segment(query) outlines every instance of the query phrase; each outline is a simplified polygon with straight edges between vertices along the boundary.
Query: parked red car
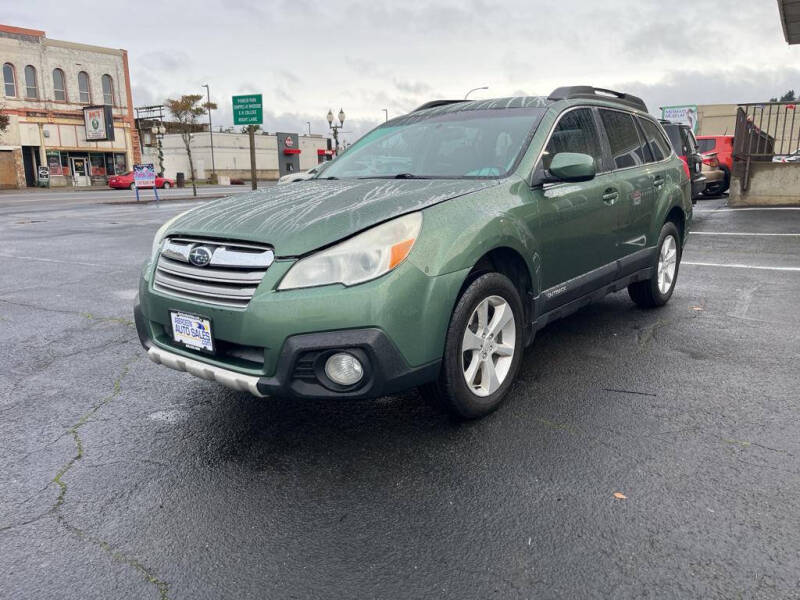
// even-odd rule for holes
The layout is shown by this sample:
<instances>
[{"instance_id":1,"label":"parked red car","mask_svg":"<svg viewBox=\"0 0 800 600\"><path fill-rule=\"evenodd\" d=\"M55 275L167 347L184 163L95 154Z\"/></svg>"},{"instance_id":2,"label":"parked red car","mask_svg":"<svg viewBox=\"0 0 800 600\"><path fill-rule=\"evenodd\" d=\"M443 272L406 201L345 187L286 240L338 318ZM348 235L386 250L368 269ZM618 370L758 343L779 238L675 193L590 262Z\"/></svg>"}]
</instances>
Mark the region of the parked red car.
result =
<instances>
[{"instance_id":1,"label":"parked red car","mask_svg":"<svg viewBox=\"0 0 800 600\"><path fill-rule=\"evenodd\" d=\"M723 187L718 191L721 193L728 189L730 184L730 176L733 165L733 146L734 136L730 135L722 135L718 136L697 136L699 151L704 154L716 153L716 158L719 164L719 168L724 171L725 175Z\"/></svg>"},{"instance_id":2,"label":"parked red car","mask_svg":"<svg viewBox=\"0 0 800 600\"><path fill-rule=\"evenodd\" d=\"M129 189L133 190L135 188L133 172L131 171L121 175L111 176L108 181L109 187L116 189ZM166 188L175 187L175 180L170 179L158 176L155 177L156 188Z\"/></svg>"}]
</instances>

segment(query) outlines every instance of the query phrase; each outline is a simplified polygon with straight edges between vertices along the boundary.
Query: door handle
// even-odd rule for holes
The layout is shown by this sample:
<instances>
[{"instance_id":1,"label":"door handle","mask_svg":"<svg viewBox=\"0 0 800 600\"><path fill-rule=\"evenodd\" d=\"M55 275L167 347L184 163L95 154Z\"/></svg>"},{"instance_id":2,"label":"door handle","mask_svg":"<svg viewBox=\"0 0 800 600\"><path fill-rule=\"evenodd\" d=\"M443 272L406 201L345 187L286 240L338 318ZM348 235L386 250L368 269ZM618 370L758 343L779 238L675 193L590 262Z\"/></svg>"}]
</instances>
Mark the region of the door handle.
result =
<instances>
[{"instance_id":1,"label":"door handle","mask_svg":"<svg viewBox=\"0 0 800 600\"><path fill-rule=\"evenodd\" d=\"M602 198L605 203L609 205L613 205L616 201L618 197L618 191L612 188L607 188L603 194Z\"/></svg>"},{"instance_id":2,"label":"door handle","mask_svg":"<svg viewBox=\"0 0 800 600\"><path fill-rule=\"evenodd\" d=\"M653 180L653 187L658 188L665 184L665 180L663 176L655 176Z\"/></svg>"}]
</instances>

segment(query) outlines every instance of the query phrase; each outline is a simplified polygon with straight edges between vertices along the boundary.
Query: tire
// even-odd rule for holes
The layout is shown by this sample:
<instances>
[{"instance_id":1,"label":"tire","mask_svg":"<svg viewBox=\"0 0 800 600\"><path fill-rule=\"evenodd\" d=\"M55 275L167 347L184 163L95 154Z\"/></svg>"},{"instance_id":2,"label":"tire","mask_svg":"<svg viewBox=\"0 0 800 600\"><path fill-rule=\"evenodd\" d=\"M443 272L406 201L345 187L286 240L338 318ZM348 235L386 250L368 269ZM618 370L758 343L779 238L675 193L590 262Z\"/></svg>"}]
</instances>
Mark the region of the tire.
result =
<instances>
[{"instance_id":1,"label":"tire","mask_svg":"<svg viewBox=\"0 0 800 600\"><path fill-rule=\"evenodd\" d=\"M501 403L508 392L519 368L524 350L524 311L518 290L506 276L492 272L477 277L467 288L459 299L452 314L446 337L444 354L438 380L420 388L421 394L442 404L457 418L464 420L480 418L494 411ZM496 328L487 338L493 322ZM509 310L514 322L506 319ZM471 378L471 386L467 382L467 377Z\"/></svg>"},{"instance_id":2,"label":"tire","mask_svg":"<svg viewBox=\"0 0 800 600\"><path fill-rule=\"evenodd\" d=\"M129 186L129 189L133 191L134 190L136 189L136 184L132 182Z\"/></svg>"},{"instance_id":3,"label":"tire","mask_svg":"<svg viewBox=\"0 0 800 600\"><path fill-rule=\"evenodd\" d=\"M171 188L171 184L168 182L164 182L162 186L162 189L167 189Z\"/></svg>"},{"instance_id":4,"label":"tire","mask_svg":"<svg viewBox=\"0 0 800 600\"><path fill-rule=\"evenodd\" d=\"M722 194L729 189L730 185L730 171L726 166L721 166L721 168L725 174L724 182L720 191L720 194Z\"/></svg>"},{"instance_id":5,"label":"tire","mask_svg":"<svg viewBox=\"0 0 800 600\"><path fill-rule=\"evenodd\" d=\"M653 275L650 279L633 283L628 286L628 292L631 299L639 306L643 308L652 308L662 306L669 300L674 290L678 274L682 251L680 236L676 225L669 220L663 226L660 233L657 251L652 262ZM669 279L669 265L674 265L671 279ZM666 266L662 268L662 256L665 252ZM671 255L669 249L671 243L673 251Z\"/></svg>"},{"instance_id":6,"label":"tire","mask_svg":"<svg viewBox=\"0 0 800 600\"><path fill-rule=\"evenodd\" d=\"M726 188L724 182L717 182L708 185L702 194L705 196L717 196L722 194Z\"/></svg>"}]
</instances>

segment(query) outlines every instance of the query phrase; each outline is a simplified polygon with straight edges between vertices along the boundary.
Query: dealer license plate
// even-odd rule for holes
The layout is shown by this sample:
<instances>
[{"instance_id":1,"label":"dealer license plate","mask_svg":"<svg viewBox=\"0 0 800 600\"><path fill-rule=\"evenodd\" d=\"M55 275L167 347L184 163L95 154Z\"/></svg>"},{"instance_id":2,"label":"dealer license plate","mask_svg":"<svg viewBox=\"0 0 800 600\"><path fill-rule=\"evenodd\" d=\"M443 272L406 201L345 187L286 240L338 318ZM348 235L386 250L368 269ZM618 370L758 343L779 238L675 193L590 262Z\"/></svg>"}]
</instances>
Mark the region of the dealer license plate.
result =
<instances>
[{"instance_id":1,"label":"dealer license plate","mask_svg":"<svg viewBox=\"0 0 800 600\"><path fill-rule=\"evenodd\" d=\"M190 348L211 352L214 351L213 344L213 340L210 320L199 316L180 312L170 312L171 318L174 341L182 344Z\"/></svg>"}]
</instances>

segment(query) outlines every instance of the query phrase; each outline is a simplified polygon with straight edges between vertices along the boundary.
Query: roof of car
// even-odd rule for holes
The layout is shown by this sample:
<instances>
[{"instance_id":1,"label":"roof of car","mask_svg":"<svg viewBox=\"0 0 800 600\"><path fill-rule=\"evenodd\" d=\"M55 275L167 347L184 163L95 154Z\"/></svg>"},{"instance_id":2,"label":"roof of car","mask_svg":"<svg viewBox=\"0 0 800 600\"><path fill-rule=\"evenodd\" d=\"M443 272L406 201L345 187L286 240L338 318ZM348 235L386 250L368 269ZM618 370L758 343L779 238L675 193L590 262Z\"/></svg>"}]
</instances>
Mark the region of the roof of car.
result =
<instances>
[{"instance_id":1,"label":"roof of car","mask_svg":"<svg viewBox=\"0 0 800 600\"><path fill-rule=\"evenodd\" d=\"M436 100L426 103L414 110L411 114L424 111L427 116L452 112L498 109L542 107L548 107L553 102L542 96L517 96L482 100Z\"/></svg>"}]
</instances>

